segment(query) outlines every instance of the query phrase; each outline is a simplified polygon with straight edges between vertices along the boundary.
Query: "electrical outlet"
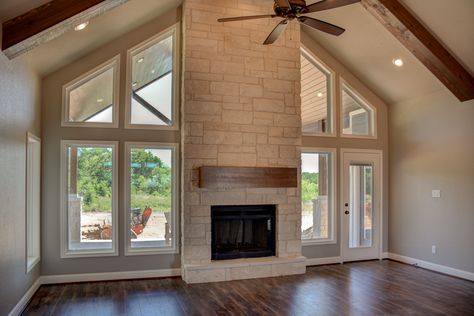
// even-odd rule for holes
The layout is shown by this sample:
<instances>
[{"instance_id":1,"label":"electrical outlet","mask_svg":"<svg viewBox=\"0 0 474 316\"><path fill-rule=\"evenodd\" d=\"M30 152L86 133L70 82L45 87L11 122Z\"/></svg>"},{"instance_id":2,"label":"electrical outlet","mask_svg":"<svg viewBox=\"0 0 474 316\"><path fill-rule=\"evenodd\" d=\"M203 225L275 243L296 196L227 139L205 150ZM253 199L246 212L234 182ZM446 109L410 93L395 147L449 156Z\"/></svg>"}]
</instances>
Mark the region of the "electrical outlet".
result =
<instances>
[{"instance_id":1,"label":"electrical outlet","mask_svg":"<svg viewBox=\"0 0 474 316\"><path fill-rule=\"evenodd\" d=\"M432 245L432 254L436 254L436 252L437 250L435 245Z\"/></svg>"},{"instance_id":2,"label":"electrical outlet","mask_svg":"<svg viewBox=\"0 0 474 316\"><path fill-rule=\"evenodd\" d=\"M440 198L441 196L441 191L439 190L432 190L432 198Z\"/></svg>"}]
</instances>

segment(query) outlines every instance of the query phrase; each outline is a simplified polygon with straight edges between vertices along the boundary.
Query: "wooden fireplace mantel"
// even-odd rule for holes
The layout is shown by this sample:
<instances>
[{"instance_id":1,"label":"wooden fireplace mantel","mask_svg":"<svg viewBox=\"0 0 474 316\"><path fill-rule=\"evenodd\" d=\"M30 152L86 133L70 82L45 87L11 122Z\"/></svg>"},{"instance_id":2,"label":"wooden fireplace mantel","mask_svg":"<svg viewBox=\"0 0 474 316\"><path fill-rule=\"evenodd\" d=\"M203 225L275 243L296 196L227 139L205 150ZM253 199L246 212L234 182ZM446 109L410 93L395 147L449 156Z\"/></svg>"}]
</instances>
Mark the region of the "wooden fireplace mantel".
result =
<instances>
[{"instance_id":1,"label":"wooden fireplace mantel","mask_svg":"<svg viewBox=\"0 0 474 316\"><path fill-rule=\"evenodd\" d=\"M216 189L256 188L270 188L297 187L297 168L265 167L214 167L204 166L199 168L199 188Z\"/></svg>"}]
</instances>

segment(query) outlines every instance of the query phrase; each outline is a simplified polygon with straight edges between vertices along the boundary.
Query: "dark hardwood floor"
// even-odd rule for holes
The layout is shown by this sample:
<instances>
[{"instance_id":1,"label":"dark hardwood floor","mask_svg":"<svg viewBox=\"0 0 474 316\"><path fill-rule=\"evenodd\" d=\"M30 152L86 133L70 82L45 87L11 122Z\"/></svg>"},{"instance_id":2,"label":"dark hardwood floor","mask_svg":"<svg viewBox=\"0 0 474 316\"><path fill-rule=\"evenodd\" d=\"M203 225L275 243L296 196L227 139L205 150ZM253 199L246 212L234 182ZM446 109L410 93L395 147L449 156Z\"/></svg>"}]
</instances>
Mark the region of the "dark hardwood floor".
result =
<instances>
[{"instance_id":1,"label":"dark hardwood floor","mask_svg":"<svg viewBox=\"0 0 474 316\"><path fill-rule=\"evenodd\" d=\"M386 260L382 261L359 262L336 265L308 267L306 275L204 284L187 285L179 278L169 278L125 281L83 283L41 286L22 315L215 315L426 315L474 315L474 282L454 278L396 262Z\"/></svg>"}]
</instances>

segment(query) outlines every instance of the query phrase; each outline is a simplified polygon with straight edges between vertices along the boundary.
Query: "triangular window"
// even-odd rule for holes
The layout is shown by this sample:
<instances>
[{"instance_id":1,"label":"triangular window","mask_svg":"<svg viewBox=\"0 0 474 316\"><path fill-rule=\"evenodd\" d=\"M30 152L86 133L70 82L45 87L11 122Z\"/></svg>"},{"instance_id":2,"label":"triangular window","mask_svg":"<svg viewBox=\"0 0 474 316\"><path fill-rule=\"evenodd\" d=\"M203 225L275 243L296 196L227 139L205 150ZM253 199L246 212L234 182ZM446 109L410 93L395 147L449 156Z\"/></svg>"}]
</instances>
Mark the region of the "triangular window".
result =
<instances>
[{"instance_id":1,"label":"triangular window","mask_svg":"<svg viewBox=\"0 0 474 316\"><path fill-rule=\"evenodd\" d=\"M371 137L375 136L374 112L375 112L374 108L360 96L354 90L344 83L342 85L342 134L360 137Z\"/></svg>"},{"instance_id":2,"label":"triangular window","mask_svg":"<svg viewBox=\"0 0 474 316\"><path fill-rule=\"evenodd\" d=\"M302 128L303 133L308 134L333 134L333 121L332 117L333 109L332 86L332 72L325 67L306 51L301 49L301 76Z\"/></svg>"},{"instance_id":3,"label":"triangular window","mask_svg":"<svg viewBox=\"0 0 474 316\"><path fill-rule=\"evenodd\" d=\"M139 45L128 52L129 74L128 72L129 96L129 103L127 111L127 126L135 128L173 128L176 124L176 106L172 103L176 102L175 94L176 58L176 29L174 28L151 39L146 42Z\"/></svg>"},{"instance_id":4,"label":"triangular window","mask_svg":"<svg viewBox=\"0 0 474 316\"><path fill-rule=\"evenodd\" d=\"M117 97L118 93L118 68L119 60L118 56L113 59L101 65L80 77L67 84L63 88L63 126L87 126L91 127L110 126L116 127L118 123L117 120L117 109L116 105L118 101Z\"/></svg>"}]
</instances>

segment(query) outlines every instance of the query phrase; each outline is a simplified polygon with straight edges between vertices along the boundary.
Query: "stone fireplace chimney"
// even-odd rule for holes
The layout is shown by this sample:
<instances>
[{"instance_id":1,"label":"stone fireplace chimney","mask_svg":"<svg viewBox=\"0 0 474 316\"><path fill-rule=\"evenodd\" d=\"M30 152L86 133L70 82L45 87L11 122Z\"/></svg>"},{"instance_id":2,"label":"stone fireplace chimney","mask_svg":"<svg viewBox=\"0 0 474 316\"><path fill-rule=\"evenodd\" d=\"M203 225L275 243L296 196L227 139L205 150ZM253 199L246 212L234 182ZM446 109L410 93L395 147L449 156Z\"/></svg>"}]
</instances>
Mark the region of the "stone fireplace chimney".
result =
<instances>
[{"instance_id":1,"label":"stone fireplace chimney","mask_svg":"<svg viewBox=\"0 0 474 316\"><path fill-rule=\"evenodd\" d=\"M299 149L301 142L300 97L300 29L296 22L290 24L285 32L275 44L266 46L261 44L280 20L280 18L221 23L216 20L221 17L264 14L272 13L273 0L232 1L228 0L186 0L184 4L184 58L183 145L184 182L182 213L182 273L184 281L192 283L305 273L305 263L301 253L301 198L298 188L201 189L198 185L198 168L204 166L284 167L300 168ZM276 255L272 257L211 261L211 205L255 205L260 204L276 204Z\"/></svg>"}]
</instances>

